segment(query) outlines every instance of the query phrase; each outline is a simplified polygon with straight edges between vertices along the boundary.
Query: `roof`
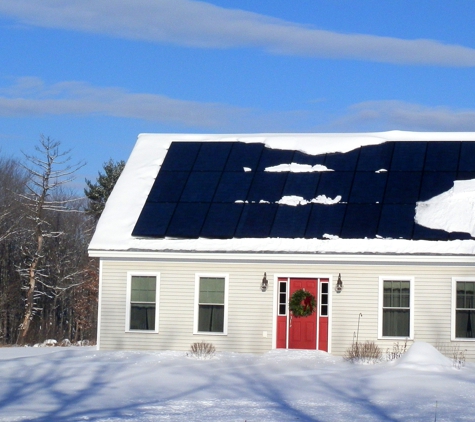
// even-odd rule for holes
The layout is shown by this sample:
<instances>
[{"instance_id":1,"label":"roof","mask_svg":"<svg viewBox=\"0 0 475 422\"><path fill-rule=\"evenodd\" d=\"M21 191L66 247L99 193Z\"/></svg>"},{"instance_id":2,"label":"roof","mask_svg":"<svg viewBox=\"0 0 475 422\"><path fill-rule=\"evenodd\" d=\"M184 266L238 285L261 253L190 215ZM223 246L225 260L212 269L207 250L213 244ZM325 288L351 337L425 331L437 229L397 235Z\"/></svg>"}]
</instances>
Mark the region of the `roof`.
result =
<instances>
[{"instance_id":1,"label":"roof","mask_svg":"<svg viewBox=\"0 0 475 422\"><path fill-rule=\"evenodd\" d=\"M475 228L472 218L475 199L475 133L438 133L386 132L361 134L162 135L140 135L129 160L108 202L90 246L90 250L158 250L267 252L420 253L468 254L473 252Z\"/></svg>"}]
</instances>

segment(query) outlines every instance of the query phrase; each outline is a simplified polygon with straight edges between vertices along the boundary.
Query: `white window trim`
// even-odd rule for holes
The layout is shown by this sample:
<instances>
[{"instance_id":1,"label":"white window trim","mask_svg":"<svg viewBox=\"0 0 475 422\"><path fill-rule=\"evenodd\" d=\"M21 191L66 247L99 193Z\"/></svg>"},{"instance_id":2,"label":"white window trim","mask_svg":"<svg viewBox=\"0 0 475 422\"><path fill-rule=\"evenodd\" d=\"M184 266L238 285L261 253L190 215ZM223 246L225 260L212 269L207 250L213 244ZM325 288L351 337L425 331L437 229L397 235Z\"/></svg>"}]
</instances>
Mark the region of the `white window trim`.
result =
<instances>
[{"instance_id":1,"label":"white window trim","mask_svg":"<svg viewBox=\"0 0 475 422\"><path fill-rule=\"evenodd\" d=\"M127 279L126 302L126 310L125 331L132 333L139 333L152 334L159 333L159 304L160 282L160 273L154 272L143 272L139 271L137 272L127 272ZM155 313L155 330L140 330L130 329L130 319L131 297L131 282L133 276L152 276L156 277L156 293L155 302L156 306Z\"/></svg>"},{"instance_id":2,"label":"white window trim","mask_svg":"<svg viewBox=\"0 0 475 422\"><path fill-rule=\"evenodd\" d=\"M457 282L475 282L475 277L452 277L452 290L451 313L451 341L464 342L474 342L475 338L456 338L456 304L457 292L456 288Z\"/></svg>"},{"instance_id":3,"label":"white window trim","mask_svg":"<svg viewBox=\"0 0 475 422\"><path fill-rule=\"evenodd\" d=\"M378 340L399 340L403 339L412 340L414 339L414 277L394 275L395 276L379 276L379 290L378 313ZM384 293L384 281L410 281L410 300L409 319L410 317L409 335L408 337L404 336L403 337L391 336L382 336L383 326L383 315Z\"/></svg>"},{"instance_id":4,"label":"white window trim","mask_svg":"<svg viewBox=\"0 0 475 422\"><path fill-rule=\"evenodd\" d=\"M196 335L223 336L227 335L228 331L228 304L229 282L229 274L219 273L195 273L195 287L194 310L194 317L193 334ZM199 302L200 280L201 277L206 278L204 277L224 278L225 282L224 309L223 333L215 332L202 332L198 331L198 324Z\"/></svg>"}]
</instances>

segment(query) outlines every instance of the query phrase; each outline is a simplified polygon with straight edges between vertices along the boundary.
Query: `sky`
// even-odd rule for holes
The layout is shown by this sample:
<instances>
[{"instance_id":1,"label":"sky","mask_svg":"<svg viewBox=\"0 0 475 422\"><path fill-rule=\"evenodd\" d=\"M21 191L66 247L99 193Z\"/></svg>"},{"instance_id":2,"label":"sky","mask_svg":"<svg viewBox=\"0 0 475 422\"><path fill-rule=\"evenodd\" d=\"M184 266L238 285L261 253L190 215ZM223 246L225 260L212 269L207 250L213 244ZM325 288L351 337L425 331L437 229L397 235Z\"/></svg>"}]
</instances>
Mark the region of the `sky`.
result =
<instances>
[{"instance_id":1,"label":"sky","mask_svg":"<svg viewBox=\"0 0 475 422\"><path fill-rule=\"evenodd\" d=\"M422 0L418 1L338 0L211 0L207 1L177 0L14 0L0 0L0 154L22 158L21 151L29 152L43 134L61 142L63 149L70 150L73 160L87 163L78 174L77 184L82 187L85 178L94 179L105 161L127 159L139 133L351 132L397 130L430 131L475 131L475 0Z\"/></svg>"}]
</instances>

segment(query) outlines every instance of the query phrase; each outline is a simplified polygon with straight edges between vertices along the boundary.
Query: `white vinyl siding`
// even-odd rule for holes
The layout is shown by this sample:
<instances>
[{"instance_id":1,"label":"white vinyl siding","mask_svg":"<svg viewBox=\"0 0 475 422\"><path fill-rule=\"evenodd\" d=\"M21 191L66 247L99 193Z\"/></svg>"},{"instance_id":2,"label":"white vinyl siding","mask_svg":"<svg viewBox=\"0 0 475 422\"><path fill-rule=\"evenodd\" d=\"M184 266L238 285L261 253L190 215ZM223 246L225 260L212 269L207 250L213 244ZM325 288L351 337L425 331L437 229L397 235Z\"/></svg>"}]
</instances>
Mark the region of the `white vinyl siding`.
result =
<instances>
[{"instance_id":1,"label":"white vinyl siding","mask_svg":"<svg viewBox=\"0 0 475 422\"><path fill-rule=\"evenodd\" d=\"M159 298L159 274L155 273L133 273L129 272L127 276L126 320L126 331L158 333L158 318L159 314L158 310Z\"/></svg>"},{"instance_id":2,"label":"white vinyl siding","mask_svg":"<svg viewBox=\"0 0 475 422\"><path fill-rule=\"evenodd\" d=\"M391 279L407 279L409 274L415 281L411 287L412 311L412 337L414 341L425 341L434 345L444 343L452 346L458 343L466 353L467 360L475 361L475 341L452 338L451 331L455 323L455 305L451 304L453 276L458 280L473 277L475 270L475 257L467 257L465 262L457 263L448 258L443 262L423 263L393 262L383 256L384 262L378 263L378 257L374 258L375 264L347 261L343 255L333 264L325 255L315 257L313 262L286 262L278 257L267 260L259 254L247 256L239 262L232 253L222 260L216 259L210 254L209 260L191 260L194 254L183 254L183 259L166 260L160 259L107 258L101 260L101 301L99 348L104 349L180 350L187 351L192 343L203 340L209 342L211 337L206 334L194 334L195 314L194 310L196 274L227 274L229 284L227 289L228 305L227 336L217 335L210 340L219 351L262 353L272 349L278 311L279 291L276 276L297 275L330 276L329 316L331 353L342 356L351 344L358 328L358 314L362 313L358 333L360 341L373 340L385 351L396 342L402 343L405 339L379 337L379 276L389 274ZM159 335L139 332L124 332L128 272L135 274L146 272L160 274ZM269 287L265 293L260 290L263 272L267 272ZM340 294L335 294L335 284L340 272L344 287Z\"/></svg>"}]
</instances>

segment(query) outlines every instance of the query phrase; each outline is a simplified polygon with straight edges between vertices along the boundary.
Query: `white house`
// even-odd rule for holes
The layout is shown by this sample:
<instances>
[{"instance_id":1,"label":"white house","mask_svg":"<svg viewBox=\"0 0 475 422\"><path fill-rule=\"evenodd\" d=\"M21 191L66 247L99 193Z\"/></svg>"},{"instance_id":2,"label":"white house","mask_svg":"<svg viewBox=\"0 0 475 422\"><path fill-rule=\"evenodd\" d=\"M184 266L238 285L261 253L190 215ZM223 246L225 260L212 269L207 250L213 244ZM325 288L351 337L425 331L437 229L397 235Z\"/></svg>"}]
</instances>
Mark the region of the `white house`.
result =
<instances>
[{"instance_id":1,"label":"white house","mask_svg":"<svg viewBox=\"0 0 475 422\"><path fill-rule=\"evenodd\" d=\"M384 351L396 342L419 340L450 348L459 345L469 359L475 360L475 339L472 328L475 324L475 133L435 133L389 132L350 134L282 134L206 135L141 134L101 217L89 249L90 256L100 257L100 296L98 346L102 349L188 350L192 342L211 341L218 350L262 353L274 348L321 349L341 356L353 341L375 340Z\"/></svg>"}]
</instances>

